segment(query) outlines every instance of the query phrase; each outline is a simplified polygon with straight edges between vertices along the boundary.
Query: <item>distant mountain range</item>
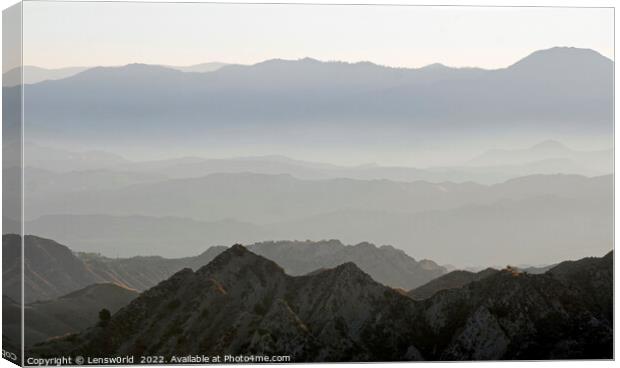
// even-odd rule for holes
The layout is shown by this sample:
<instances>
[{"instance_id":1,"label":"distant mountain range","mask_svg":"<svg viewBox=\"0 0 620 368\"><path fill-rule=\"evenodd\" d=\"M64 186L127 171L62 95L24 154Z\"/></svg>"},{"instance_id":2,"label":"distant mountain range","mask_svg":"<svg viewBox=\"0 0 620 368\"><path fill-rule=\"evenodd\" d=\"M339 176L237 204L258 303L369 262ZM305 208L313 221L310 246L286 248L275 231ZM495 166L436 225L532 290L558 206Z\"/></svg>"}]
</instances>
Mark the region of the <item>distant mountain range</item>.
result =
<instances>
[{"instance_id":1,"label":"distant mountain range","mask_svg":"<svg viewBox=\"0 0 620 368\"><path fill-rule=\"evenodd\" d=\"M416 260L403 251L388 245L378 247L366 241L355 245L344 245L337 240L315 242L309 241L283 241L258 243L248 246L248 249L257 254L272 260L282 267L288 275L299 276L322 269L335 267L351 261L378 282L391 287L407 289L424 283L446 273L446 269L433 261L426 259Z\"/></svg>"},{"instance_id":2,"label":"distant mountain range","mask_svg":"<svg viewBox=\"0 0 620 368\"><path fill-rule=\"evenodd\" d=\"M225 245L237 242L248 244L275 239L312 240L339 239L350 245L367 241L377 244L391 244L410 253L461 266L500 265L510 262L518 264L551 264L561 259L581 257L607 249L612 242L612 175L589 178L573 175L536 175L518 178L490 186L471 183L446 183L374 181L348 179L302 180L286 175L243 174L215 174L200 178L166 180L157 182L137 183L119 188L78 190L67 193L28 195L26 202L26 232L55 239L79 251L98 252L108 256L158 255L169 256L191 256L212 245ZM522 248L520 255L507 251Z\"/></svg>"},{"instance_id":3,"label":"distant mountain range","mask_svg":"<svg viewBox=\"0 0 620 368\"><path fill-rule=\"evenodd\" d=\"M571 149L559 142L551 140L547 140L525 149L508 150L504 149L496 149L490 150L475 158L468 162L468 166L487 167L491 167L517 165L523 165L546 162L550 164L555 160L564 160L591 170L609 172L613 172L613 164L612 160L613 156L612 150L586 151L576 151Z\"/></svg>"},{"instance_id":4,"label":"distant mountain range","mask_svg":"<svg viewBox=\"0 0 620 368\"><path fill-rule=\"evenodd\" d=\"M224 67L229 65L233 65L233 64L218 62L206 62L198 64L186 66L175 66L165 65L167 67L178 70L184 72L199 73L212 72L220 69Z\"/></svg>"},{"instance_id":5,"label":"distant mountain range","mask_svg":"<svg viewBox=\"0 0 620 368\"><path fill-rule=\"evenodd\" d=\"M3 74L3 86L8 87L14 86L21 83L26 84L35 84L43 81L64 79L75 75L90 69L89 67L76 67L54 68L44 68L30 65L26 65L21 68L14 68ZM189 66L173 66L167 65L166 67L185 72L203 73L217 70L227 65L226 63L212 62L208 62Z\"/></svg>"},{"instance_id":6,"label":"distant mountain range","mask_svg":"<svg viewBox=\"0 0 620 368\"><path fill-rule=\"evenodd\" d=\"M26 223L27 232L58 240L78 251L99 253L111 257L123 257L157 255L168 257L174 257L194 255L211 246L233 244L237 241L247 244L268 239L274 234L259 226L250 223L232 220L226 220L207 222L178 217L124 216L96 215L48 215Z\"/></svg>"},{"instance_id":7,"label":"distant mountain range","mask_svg":"<svg viewBox=\"0 0 620 368\"><path fill-rule=\"evenodd\" d=\"M29 141L25 142L23 147L21 142L16 143L9 140L2 147L9 152L21 152L22 148L28 153L28 158L24 160L24 166L55 172L80 171L88 171L98 169L105 169L129 162L125 158L112 153L100 151L71 151L40 145ZM3 169L9 169L19 165L3 157Z\"/></svg>"},{"instance_id":8,"label":"distant mountain range","mask_svg":"<svg viewBox=\"0 0 620 368\"><path fill-rule=\"evenodd\" d=\"M613 359L613 254L561 264L545 274L534 275L504 270L457 288L445 290L419 303L401 292L377 283L352 262L304 276L290 277L275 263L253 253L237 244L219 255L207 265L195 271L185 269L145 292L112 316L111 320L70 336L40 344L28 350L29 356L45 357L63 355L107 356L128 355L163 355L169 362L172 356L242 354L276 355L289 354L294 362L439 360L556 359Z\"/></svg>"},{"instance_id":9,"label":"distant mountain range","mask_svg":"<svg viewBox=\"0 0 620 368\"><path fill-rule=\"evenodd\" d=\"M88 69L87 67L77 67L51 68L45 68L34 66L25 66L12 69L3 74L3 87L12 87L21 84L33 84L48 80L54 80L63 79L75 75Z\"/></svg>"},{"instance_id":10,"label":"distant mountain range","mask_svg":"<svg viewBox=\"0 0 620 368\"><path fill-rule=\"evenodd\" d=\"M46 81L26 86L27 125L30 139L123 144L152 144L163 140L172 145L183 142L183 147L228 147L232 150L249 145L267 145L278 151L290 144L321 144L321 149L332 149L355 142L357 150L372 144L377 151L387 150L388 146L377 144L377 138L390 133L385 145L408 147L414 142L436 138L490 137L498 132L542 136L608 136L612 133L613 93L613 62L591 49L554 48L535 52L507 68L495 70L468 68L390 68L368 63L322 62L314 59L288 60L275 59L252 65L228 65L207 73L188 73L162 66L135 64L118 67L96 67L63 79ZM15 88L3 88L7 99L20 91ZM243 131L245 138L239 139L238 131Z\"/></svg>"},{"instance_id":11,"label":"distant mountain range","mask_svg":"<svg viewBox=\"0 0 620 368\"><path fill-rule=\"evenodd\" d=\"M92 214L162 216L186 217L206 221L217 221L225 219L264 224L303 218L345 209L414 213L429 210L449 209L471 204L492 204L502 200L520 200L538 196L552 195L558 197L591 199L606 197L611 193L611 175L590 178L574 175L535 175L514 179L490 186L471 183L431 183L420 181L406 183L383 180L332 179L326 180L301 180L285 174L273 175L246 173L227 174L223 173L196 178L178 179L132 184L115 189L74 191L53 196L31 193L25 204L25 216L30 219L49 214Z\"/></svg>"},{"instance_id":12,"label":"distant mountain range","mask_svg":"<svg viewBox=\"0 0 620 368\"><path fill-rule=\"evenodd\" d=\"M556 141L544 141L528 148L511 150L490 150L473 159L458 166L422 168L374 165L342 166L324 163L299 160L277 155L218 159L194 157L183 157L149 161L131 161L114 154L98 151L76 152L47 147L31 142L24 143L27 159L24 166L33 173L27 172L25 178L29 193L37 195L39 188L48 187L59 179L67 187L72 189L78 184L83 185L83 189L91 189L86 186L95 184L100 188L119 186L119 175L128 179L135 177L137 182L146 180L157 181L164 178L177 179L200 177L216 173L235 173L250 172L260 174L289 174L299 179L316 180L342 178L365 180L418 181L442 182L446 181L461 182L471 181L483 184L496 184L516 177L537 174L578 174L588 176L606 175L613 172L613 153L611 149L595 151L582 151L574 150ZM3 169L10 170L15 166L5 160ZM7 149L20 150L19 145L13 145ZM78 176L75 185L68 183Z\"/></svg>"},{"instance_id":13,"label":"distant mountain range","mask_svg":"<svg viewBox=\"0 0 620 368\"><path fill-rule=\"evenodd\" d=\"M21 341L21 306L26 319L25 338L30 356L154 355L225 354L291 355L296 362L613 358L613 252L601 258L584 258L613 248L613 150L607 143L613 131L613 61L591 50L563 47L537 51L508 67L495 70L433 66L415 69L385 67L367 62L354 63L275 59L252 65L208 63L185 67L137 64L114 67L46 69L26 66L27 86L12 86L21 70L4 74L4 125L3 198L3 319L11 321L3 331L3 348ZM318 161L363 162L370 158L383 162L455 162L447 166L410 167L369 164L346 166ZM20 92L24 91L27 139L20 171L21 136L16 129ZM436 262L476 267L478 273L442 266ZM573 149L550 138L592 147L590 151ZM157 155L157 160L133 161L114 152L134 157ZM97 319L102 307L112 311L112 318ZM227 158L183 157L189 152ZM106 147L81 152L76 147Z\"/></svg>"},{"instance_id":14,"label":"distant mountain range","mask_svg":"<svg viewBox=\"0 0 620 368\"><path fill-rule=\"evenodd\" d=\"M219 254L227 249L226 247L211 247L198 256L172 259L155 256L150 257L110 258L88 253L74 253L67 247L52 240L28 235L25 239L24 300L29 303L57 298L93 284L102 283L113 283L127 289L147 290L183 268L198 269L208 263ZM337 240L321 242L274 242L254 244L248 247L256 252L279 262L289 275L302 275L318 269L333 267L342 263L354 262L380 282L390 286L411 289L445 273L446 269L429 260L417 261L402 251L388 246L379 247L366 243L350 246L345 246ZM21 300L20 247L20 238L16 235L3 235L3 293L14 300ZM170 243L168 247L174 247L176 243Z\"/></svg>"}]
</instances>

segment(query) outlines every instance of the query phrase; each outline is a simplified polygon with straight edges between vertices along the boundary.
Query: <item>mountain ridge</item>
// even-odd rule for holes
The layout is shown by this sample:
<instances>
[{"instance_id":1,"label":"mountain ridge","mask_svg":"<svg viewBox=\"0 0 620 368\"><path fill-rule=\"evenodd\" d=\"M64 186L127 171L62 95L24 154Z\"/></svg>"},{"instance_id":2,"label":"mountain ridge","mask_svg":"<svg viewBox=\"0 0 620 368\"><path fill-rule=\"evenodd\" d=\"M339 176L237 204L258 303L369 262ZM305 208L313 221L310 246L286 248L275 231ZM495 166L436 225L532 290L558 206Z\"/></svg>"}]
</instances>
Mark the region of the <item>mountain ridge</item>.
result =
<instances>
[{"instance_id":1,"label":"mountain ridge","mask_svg":"<svg viewBox=\"0 0 620 368\"><path fill-rule=\"evenodd\" d=\"M331 179L341 177L363 180L382 179L397 181L409 181L424 180L432 182L454 181L458 182L473 181L483 184L495 184L514 177L535 174L551 174L561 172L567 174L578 174L589 176L611 173L611 150L590 150L586 151L574 150L555 140L546 140L524 149L493 149L485 151L465 163L455 163L450 166L441 166L419 167L403 165L381 165L375 164L339 165L316 161L308 161L275 154L221 158L207 158L195 156L183 156L174 158L143 161L128 160L120 156L104 152L65 151L47 147L31 142L25 142L28 149L28 158L27 167L32 171L51 171L47 174L57 176L86 175L90 173L107 173L111 175L126 175L177 178L198 177L213 173L229 173L250 172L266 174L288 173L299 179ZM542 148L551 144L562 147L560 153L552 154ZM11 169L13 164L6 162L7 169Z\"/></svg>"},{"instance_id":2,"label":"mountain ridge","mask_svg":"<svg viewBox=\"0 0 620 368\"><path fill-rule=\"evenodd\" d=\"M389 69L406 70L441 69L450 69L454 70L465 69L475 69L487 71L500 70L521 67L526 64L532 64L539 60L541 56L556 55L564 56L569 53L583 57L587 55L599 57L607 62L613 62L613 60L592 49L561 46L551 47L551 48L536 50L526 55L512 63L504 67L492 68L484 68L473 66L468 66L456 67L437 62L418 67L406 67L382 65L371 61L342 61L322 60L310 57L306 57L294 59L273 58L250 64L237 64L217 62L206 62L185 66L166 65L141 63L132 63L116 66L106 66L76 67L72 66L60 68L47 68L31 65L24 66L27 68L31 68L35 71L46 71L66 75L65 77L54 79L63 79L90 69L99 68L120 68L132 65L157 66L182 72L197 73L209 73L227 66L238 67L247 67L286 62L301 62L317 64L328 64L358 66L371 66ZM43 80L54 80L48 77ZM14 71L14 69L7 72L6 74ZM203 71L197 71L203 69Z\"/></svg>"},{"instance_id":3,"label":"mountain ridge","mask_svg":"<svg viewBox=\"0 0 620 368\"><path fill-rule=\"evenodd\" d=\"M226 66L209 73L186 73L162 67L129 65L123 68L98 68L67 78L28 86L30 133L34 139L55 140L61 132L66 139L78 139L82 142L108 143L114 128L122 124L124 135L139 145L166 138L170 143L183 138L189 147L195 143L187 138L216 131L222 134L219 139L208 144L223 144L232 149L231 128L245 128L251 135L260 131L269 136L271 132L281 138L269 146L284 149L289 141L295 139L295 144L305 144L304 138L312 141L325 132L325 125L337 119L340 129L331 133L339 141L370 142L381 130L370 122L380 118L399 137L410 137L413 131L426 137L448 131L454 137L470 132L492 135L508 124L521 133L531 133L535 122L539 135L571 135L576 131L598 136L610 133L613 62L599 54L565 49L539 52L535 57L544 57L545 65L528 63L491 71L471 69L391 69L364 64L317 63L306 60L262 63L251 66ZM171 131L167 122L181 117L185 120L183 126ZM110 131L93 133L92 127L105 121ZM303 138L293 133L303 126L308 132ZM545 131L540 131L540 120L545 120ZM259 146L267 143L255 134ZM557 53L564 55L559 66ZM87 123L82 118L85 114L91 117ZM18 93L8 88L5 94ZM441 106L452 106L448 112ZM95 110L106 114L92 114ZM466 131L457 127L468 126Z\"/></svg>"},{"instance_id":4,"label":"mountain ridge","mask_svg":"<svg viewBox=\"0 0 620 368\"><path fill-rule=\"evenodd\" d=\"M198 220L210 221L231 218L244 222L259 224L271 223L287 219L291 216L307 216L344 208L353 208L371 210L386 210L404 212L419 212L423 210L452 208L476 202L472 198L488 197L481 203L500 198L511 191L521 199L533 193L565 195L592 186L603 185L613 176L609 174L590 178L578 175L555 174L545 175L531 175L488 186L474 183L431 183L423 181L399 182L384 180L364 180L340 178L319 180L302 180L287 174L257 174L246 172L242 173L216 173L197 178L171 179L158 182L139 183L116 189L71 193L30 202L26 208L31 217L57 213L74 214L148 215L147 207L150 211L157 209L159 216L189 217ZM234 194L238 198L244 198L246 204L240 207L231 198L226 205L217 202L217 198L230 196ZM302 210L299 205L283 207L280 203L290 201L293 195L296 203L307 201ZM460 192L468 192L472 199L459 197ZM186 197L199 194L202 198L191 201ZM355 197L361 195L374 200L361 201ZM280 198L277 204L274 199L276 188ZM517 181L527 185L523 188L514 185ZM147 195L149 199L148 207L144 202ZM575 186L567 186L568 181ZM169 195L161 196L162 191ZM172 202L171 195L177 200Z\"/></svg>"},{"instance_id":5,"label":"mountain ridge","mask_svg":"<svg viewBox=\"0 0 620 368\"><path fill-rule=\"evenodd\" d=\"M139 184L113 190L76 192L36 200L31 195L25 210L29 216L54 215L27 222L29 231L58 240L80 251L99 251L108 256L130 256L154 251L162 256L194 255L208 245L240 242L246 244L275 239L309 240L336 239L352 244L368 241L379 245L390 244L413 254L445 263L454 263L455 250L464 264L477 265L516 263L551 263L563 258L576 258L607 249L612 234L610 220L613 176L586 177L571 175L533 175L494 185L413 182L409 183L350 179L300 180L287 175L245 174L214 174L202 178L167 180L162 182ZM536 258L505 256L501 249L510 249L519 243L548 251ZM168 241L177 243L177 239L187 239L172 250L167 246ZM468 243L467 252L460 251L452 245ZM69 232L62 230L80 223L79 228ZM170 226L170 231L162 232L163 225ZM432 254L426 244L435 244ZM454 239L447 236L451 234L462 234ZM155 212L161 217L148 217ZM527 233L518 229L529 228ZM489 241L480 242L481 236Z\"/></svg>"},{"instance_id":6,"label":"mountain ridge","mask_svg":"<svg viewBox=\"0 0 620 368\"><path fill-rule=\"evenodd\" d=\"M26 254L24 280L26 286L24 298L27 303L60 298L77 290L87 293L89 285L103 283L112 283L125 289L142 291L149 289L182 269L198 270L210 263L229 248L221 246L212 246L196 256L180 258L165 258L157 256L122 258L109 258L90 253L74 253L67 247L49 239L26 235L25 240ZM395 287L412 288L446 272L444 268L429 260L418 262L402 251L391 247L377 247L368 243L355 246L347 246L336 240L320 242L268 242L248 246L254 251L278 262L288 274L301 275L315 270L335 267L342 263L355 262L380 282ZM21 276L14 264L19 263L19 256L10 252L20 247L19 235L3 235L3 278L5 286L4 292L9 298L20 299ZM238 251L241 246L234 246L231 252Z\"/></svg>"},{"instance_id":7,"label":"mountain ridge","mask_svg":"<svg viewBox=\"0 0 620 368\"><path fill-rule=\"evenodd\" d=\"M587 303L589 295L585 289L575 289L550 275L534 275L520 274L505 270L458 289L447 290L419 303L396 290L378 284L351 262L309 276L287 276L278 265L239 246L233 246L198 271L183 270L144 293L112 317L108 324L91 328L81 333L39 345L28 351L33 356L45 357L59 352L69 354L131 355L154 354L165 356L195 354L290 354L295 362L350 361L549 359L585 358L609 359L613 355L611 321ZM605 273L599 282L602 292L611 295L611 256L593 259ZM586 275L587 280L594 280L593 275Z\"/></svg>"}]
</instances>

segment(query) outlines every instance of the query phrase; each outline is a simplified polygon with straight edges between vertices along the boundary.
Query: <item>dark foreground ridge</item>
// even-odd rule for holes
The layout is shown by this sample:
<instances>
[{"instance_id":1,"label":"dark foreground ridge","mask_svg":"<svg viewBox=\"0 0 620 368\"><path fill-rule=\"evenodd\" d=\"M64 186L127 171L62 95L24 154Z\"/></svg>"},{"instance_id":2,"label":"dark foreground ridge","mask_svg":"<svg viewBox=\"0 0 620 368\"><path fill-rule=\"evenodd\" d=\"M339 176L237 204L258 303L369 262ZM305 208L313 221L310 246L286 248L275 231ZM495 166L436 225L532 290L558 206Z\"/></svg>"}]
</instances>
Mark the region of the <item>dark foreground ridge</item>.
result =
<instances>
[{"instance_id":1,"label":"dark foreground ridge","mask_svg":"<svg viewBox=\"0 0 620 368\"><path fill-rule=\"evenodd\" d=\"M298 277L289 276L275 263L251 252L242 246L236 245L217 256L212 262L196 271L185 269L148 290L112 316L110 320L77 334L39 344L26 353L29 357L77 356L160 355L166 358L191 354L221 355L230 354L290 355L293 362L441 360L612 358L612 255L561 264L545 274L535 275L504 270L454 289L443 290L422 301L416 301L401 292L379 284L352 263Z\"/></svg>"}]
</instances>

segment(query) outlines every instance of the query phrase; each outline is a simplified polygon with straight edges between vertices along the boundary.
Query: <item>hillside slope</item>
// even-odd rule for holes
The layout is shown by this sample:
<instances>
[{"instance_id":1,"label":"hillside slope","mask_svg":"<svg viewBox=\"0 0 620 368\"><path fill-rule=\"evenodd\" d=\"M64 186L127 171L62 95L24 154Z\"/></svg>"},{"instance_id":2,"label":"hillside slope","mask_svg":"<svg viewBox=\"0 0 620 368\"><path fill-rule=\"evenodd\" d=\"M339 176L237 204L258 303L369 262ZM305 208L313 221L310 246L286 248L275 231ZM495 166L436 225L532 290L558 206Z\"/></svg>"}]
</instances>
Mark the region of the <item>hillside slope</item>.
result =
<instances>
[{"instance_id":1,"label":"hillside slope","mask_svg":"<svg viewBox=\"0 0 620 368\"><path fill-rule=\"evenodd\" d=\"M423 285L409 291L407 294L414 299L419 300L427 299L442 290L453 289L462 287L472 282L481 280L495 274L500 271L492 268L488 268L476 273L464 270L456 270L436 278Z\"/></svg>"},{"instance_id":2,"label":"hillside slope","mask_svg":"<svg viewBox=\"0 0 620 368\"><path fill-rule=\"evenodd\" d=\"M81 331L95 324L99 320L98 313L104 308L114 313L134 299L139 295L137 291L120 287L114 284L94 284L56 299L46 301L27 304L24 311L25 337L25 344L28 346L55 336L60 336Z\"/></svg>"}]
</instances>

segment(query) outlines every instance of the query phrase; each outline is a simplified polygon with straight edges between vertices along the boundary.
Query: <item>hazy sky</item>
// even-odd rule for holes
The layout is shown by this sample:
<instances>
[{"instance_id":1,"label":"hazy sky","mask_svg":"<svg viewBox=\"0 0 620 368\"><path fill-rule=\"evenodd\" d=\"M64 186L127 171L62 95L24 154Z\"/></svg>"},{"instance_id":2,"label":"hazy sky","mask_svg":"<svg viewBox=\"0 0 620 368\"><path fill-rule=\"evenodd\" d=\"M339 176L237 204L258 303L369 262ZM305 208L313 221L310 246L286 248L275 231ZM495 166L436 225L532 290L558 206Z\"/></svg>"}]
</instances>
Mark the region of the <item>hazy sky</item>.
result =
<instances>
[{"instance_id":1,"label":"hazy sky","mask_svg":"<svg viewBox=\"0 0 620 368\"><path fill-rule=\"evenodd\" d=\"M367 61L393 66L417 67L437 62L452 66L475 66L494 68L507 66L535 50L559 46L571 46L595 49L607 57L613 57L613 10L584 8L511 8L305 5L258 5L214 4L24 2L24 64L53 68L70 66L121 65L136 62L159 64L188 65L213 61L250 64L273 58L297 59L309 56L322 60Z\"/></svg>"}]
</instances>

